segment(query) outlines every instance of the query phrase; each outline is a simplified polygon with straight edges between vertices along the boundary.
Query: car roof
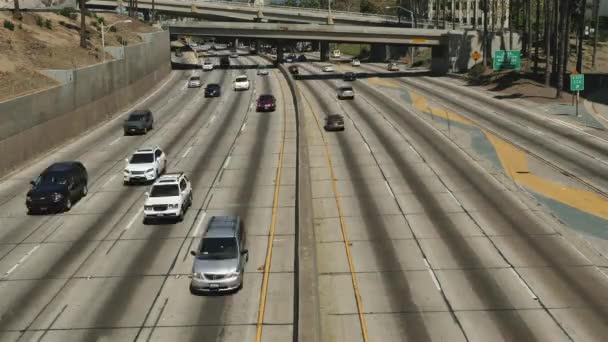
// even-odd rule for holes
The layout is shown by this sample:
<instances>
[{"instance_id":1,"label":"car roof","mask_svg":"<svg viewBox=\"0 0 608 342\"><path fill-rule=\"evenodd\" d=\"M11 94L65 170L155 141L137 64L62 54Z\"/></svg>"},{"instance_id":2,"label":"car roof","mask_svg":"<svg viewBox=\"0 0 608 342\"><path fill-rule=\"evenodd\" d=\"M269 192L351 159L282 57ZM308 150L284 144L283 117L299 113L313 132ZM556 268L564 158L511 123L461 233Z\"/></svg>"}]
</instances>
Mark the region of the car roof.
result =
<instances>
[{"instance_id":1,"label":"car roof","mask_svg":"<svg viewBox=\"0 0 608 342\"><path fill-rule=\"evenodd\" d=\"M236 237L236 231L240 218L237 216L212 216L209 221L207 230L205 234L205 238L221 238Z\"/></svg>"},{"instance_id":2,"label":"car roof","mask_svg":"<svg viewBox=\"0 0 608 342\"><path fill-rule=\"evenodd\" d=\"M326 118L331 119L339 119L339 118L343 119L343 116L339 114L330 114L326 116L328 117Z\"/></svg>"},{"instance_id":3,"label":"car roof","mask_svg":"<svg viewBox=\"0 0 608 342\"><path fill-rule=\"evenodd\" d=\"M220 85L215 83L210 83L212 84L207 84L207 87L220 87Z\"/></svg>"},{"instance_id":4,"label":"car roof","mask_svg":"<svg viewBox=\"0 0 608 342\"><path fill-rule=\"evenodd\" d=\"M134 153L134 154L139 153L149 153L153 152L157 149L161 149L157 146L147 146L137 149Z\"/></svg>"},{"instance_id":5,"label":"car roof","mask_svg":"<svg viewBox=\"0 0 608 342\"><path fill-rule=\"evenodd\" d=\"M184 174L185 173L168 173L159 177L155 183L155 185L160 184L177 184L179 180Z\"/></svg>"},{"instance_id":6,"label":"car roof","mask_svg":"<svg viewBox=\"0 0 608 342\"><path fill-rule=\"evenodd\" d=\"M151 112L149 109L138 109L133 111L128 115L138 115L147 114Z\"/></svg>"},{"instance_id":7,"label":"car roof","mask_svg":"<svg viewBox=\"0 0 608 342\"><path fill-rule=\"evenodd\" d=\"M58 162L51 165L45 169L44 173L49 172L59 172L68 171L76 167L76 166L78 162L72 161L66 161L62 162Z\"/></svg>"},{"instance_id":8,"label":"car roof","mask_svg":"<svg viewBox=\"0 0 608 342\"><path fill-rule=\"evenodd\" d=\"M236 79L241 78L247 78L247 75L240 75L236 76Z\"/></svg>"},{"instance_id":9,"label":"car roof","mask_svg":"<svg viewBox=\"0 0 608 342\"><path fill-rule=\"evenodd\" d=\"M258 97L260 98L274 98L274 95L270 94L263 94Z\"/></svg>"}]
</instances>

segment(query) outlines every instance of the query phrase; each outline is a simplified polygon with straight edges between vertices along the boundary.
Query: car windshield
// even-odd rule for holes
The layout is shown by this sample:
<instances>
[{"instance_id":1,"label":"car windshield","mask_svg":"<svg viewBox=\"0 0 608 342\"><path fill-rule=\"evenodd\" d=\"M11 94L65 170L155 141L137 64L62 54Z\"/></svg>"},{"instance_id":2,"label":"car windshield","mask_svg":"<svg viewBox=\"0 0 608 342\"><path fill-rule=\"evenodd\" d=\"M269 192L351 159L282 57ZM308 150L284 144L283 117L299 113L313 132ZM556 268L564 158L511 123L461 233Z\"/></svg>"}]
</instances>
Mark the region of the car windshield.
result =
<instances>
[{"instance_id":1,"label":"car windshield","mask_svg":"<svg viewBox=\"0 0 608 342\"><path fill-rule=\"evenodd\" d=\"M128 121L143 121L145 119L145 115L143 114L131 114L128 119Z\"/></svg>"},{"instance_id":2,"label":"car windshield","mask_svg":"<svg viewBox=\"0 0 608 342\"><path fill-rule=\"evenodd\" d=\"M198 258L206 260L213 260L232 259L236 259L238 253L236 239L234 238L203 238L202 244Z\"/></svg>"},{"instance_id":3,"label":"car windshield","mask_svg":"<svg viewBox=\"0 0 608 342\"><path fill-rule=\"evenodd\" d=\"M209 84L208 86L207 84L207 89L218 89L219 87L219 85L215 84Z\"/></svg>"},{"instance_id":4,"label":"car windshield","mask_svg":"<svg viewBox=\"0 0 608 342\"><path fill-rule=\"evenodd\" d=\"M340 90L341 91L352 91L352 87L343 87L339 88Z\"/></svg>"},{"instance_id":5,"label":"car windshield","mask_svg":"<svg viewBox=\"0 0 608 342\"><path fill-rule=\"evenodd\" d=\"M59 185L63 185L67 184L67 178L65 174L57 173L48 173L40 176L36 181L36 185L50 185L54 184Z\"/></svg>"},{"instance_id":6,"label":"car windshield","mask_svg":"<svg viewBox=\"0 0 608 342\"><path fill-rule=\"evenodd\" d=\"M261 95L259 99L261 101L270 101L274 100L274 97L271 95Z\"/></svg>"},{"instance_id":7,"label":"car windshield","mask_svg":"<svg viewBox=\"0 0 608 342\"><path fill-rule=\"evenodd\" d=\"M157 185L153 186L150 195L150 197L169 197L178 196L179 194L179 190L177 184L173 184L169 185Z\"/></svg>"},{"instance_id":8,"label":"car windshield","mask_svg":"<svg viewBox=\"0 0 608 342\"><path fill-rule=\"evenodd\" d=\"M137 164L152 163L154 160L154 154L152 153L136 153L138 154L133 154L129 162L131 164Z\"/></svg>"},{"instance_id":9,"label":"car windshield","mask_svg":"<svg viewBox=\"0 0 608 342\"><path fill-rule=\"evenodd\" d=\"M236 78L236 82L243 82L247 81L247 77L245 76L240 76Z\"/></svg>"},{"instance_id":10,"label":"car windshield","mask_svg":"<svg viewBox=\"0 0 608 342\"><path fill-rule=\"evenodd\" d=\"M199 81L200 79L200 77L191 77L190 80L193 81Z\"/></svg>"}]
</instances>

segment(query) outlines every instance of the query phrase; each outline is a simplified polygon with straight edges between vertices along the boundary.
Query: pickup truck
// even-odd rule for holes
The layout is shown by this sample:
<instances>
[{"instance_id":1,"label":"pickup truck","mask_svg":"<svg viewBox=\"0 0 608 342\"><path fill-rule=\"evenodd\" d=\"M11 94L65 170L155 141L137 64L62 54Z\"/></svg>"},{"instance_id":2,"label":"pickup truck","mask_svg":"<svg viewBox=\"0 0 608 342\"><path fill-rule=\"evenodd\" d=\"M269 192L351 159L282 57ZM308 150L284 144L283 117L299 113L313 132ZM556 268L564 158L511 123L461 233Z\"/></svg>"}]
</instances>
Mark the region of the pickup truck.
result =
<instances>
[{"instance_id":1,"label":"pickup truck","mask_svg":"<svg viewBox=\"0 0 608 342\"><path fill-rule=\"evenodd\" d=\"M250 86L250 83L246 75L239 75L241 76L237 76L234 81L234 89L235 91L240 90L249 90Z\"/></svg>"}]
</instances>

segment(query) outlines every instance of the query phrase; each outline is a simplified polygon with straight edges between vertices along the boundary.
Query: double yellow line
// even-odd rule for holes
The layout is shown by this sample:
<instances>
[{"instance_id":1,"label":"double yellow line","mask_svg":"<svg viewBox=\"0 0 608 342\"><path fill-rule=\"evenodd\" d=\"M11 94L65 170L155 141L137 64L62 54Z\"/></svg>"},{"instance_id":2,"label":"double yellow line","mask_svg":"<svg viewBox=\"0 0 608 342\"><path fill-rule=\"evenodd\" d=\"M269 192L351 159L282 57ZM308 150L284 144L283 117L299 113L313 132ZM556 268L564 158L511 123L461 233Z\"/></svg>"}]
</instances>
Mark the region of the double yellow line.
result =
<instances>
[{"instance_id":1,"label":"double yellow line","mask_svg":"<svg viewBox=\"0 0 608 342\"><path fill-rule=\"evenodd\" d=\"M277 170L275 188L273 202L272 217L267 246L266 258L265 260L263 278L256 330L256 342L261 342L263 326L269 279L272 257L273 244L275 235L276 224L279 200L279 193L281 182L281 177L285 144L286 126L286 98L282 87L279 87L281 92L283 107L283 124L281 145ZM280 84L280 80L273 70L272 74Z\"/></svg>"}]
</instances>

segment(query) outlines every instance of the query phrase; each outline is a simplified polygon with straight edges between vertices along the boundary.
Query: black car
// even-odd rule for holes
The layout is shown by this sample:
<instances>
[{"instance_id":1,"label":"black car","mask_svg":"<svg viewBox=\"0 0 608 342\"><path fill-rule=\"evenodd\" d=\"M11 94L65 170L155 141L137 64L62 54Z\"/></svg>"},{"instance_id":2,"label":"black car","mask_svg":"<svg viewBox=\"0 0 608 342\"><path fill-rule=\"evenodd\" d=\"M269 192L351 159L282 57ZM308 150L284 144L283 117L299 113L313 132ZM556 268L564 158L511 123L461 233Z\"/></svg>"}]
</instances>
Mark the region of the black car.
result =
<instances>
[{"instance_id":1,"label":"black car","mask_svg":"<svg viewBox=\"0 0 608 342\"><path fill-rule=\"evenodd\" d=\"M224 55L220 57L220 67L223 68L229 68L230 66L230 61L229 57Z\"/></svg>"},{"instance_id":2,"label":"black car","mask_svg":"<svg viewBox=\"0 0 608 342\"><path fill-rule=\"evenodd\" d=\"M33 188L27 193L26 202L28 213L42 212L58 212L70 210L73 204L81 198L87 195L88 189L88 175L86 169L83 164L77 161L66 161L53 164L43 171L37 179L31 182Z\"/></svg>"},{"instance_id":3,"label":"black car","mask_svg":"<svg viewBox=\"0 0 608 342\"><path fill-rule=\"evenodd\" d=\"M344 119L342 115L336 114L329 114L325 119L325 123L324 127L326 131L343 131L344 129Z\"/></svg>"},{"instance_id":4,"label":"black car","mask_svg":"<svg viewBox=\"0 0 608 342\"><path fill-rule=\"evenodd\" d=\"M356 79L356 74L353 72L346 72L345 74L344 72L343 79L345 81L355 81Z\"/></svg>"},{"instance_id":5,"label":"black car","mask_svg":"<svg viewBox=\"0 0 608 342\"><path fill-rule=\"evenodd\" d=\"M220 97L221 95L221 86L218 84L208 84L205 89L205 97Z\"/></svg>"},{"instance_id":6,"label":"black car","mask_svg":"<svg viewBox=\"0 0 608 342\"><path fill-rule=\"evenodd\" d=\"M302 54L303 55L299 55L297 59L297 61L301 62L305 62L307 61L307 57L306 56Z\"/></svg>"},{"instance_id":7,"label":"black car","mask_svg":"<svg viewBox=\"0 0 608 342\"><path fill-rule=\"evenodd\" d=\"M148 130L153 129L154 119L151 110L137 110L131 113L125 121L123 127L125 135L129 135L133 133L141 133L146 134Z\"/></svg>"},{"instance_id":8,"label":"black car","mask_svg":"<svg viewBox=\"0 0 608 342\"><path fill-rule=\"evenodd\" d=\"M292 67L291 65L288 69L291 74L299 74L299 71L298 66L294 65Z\"/></svg>"}]
</instances>

